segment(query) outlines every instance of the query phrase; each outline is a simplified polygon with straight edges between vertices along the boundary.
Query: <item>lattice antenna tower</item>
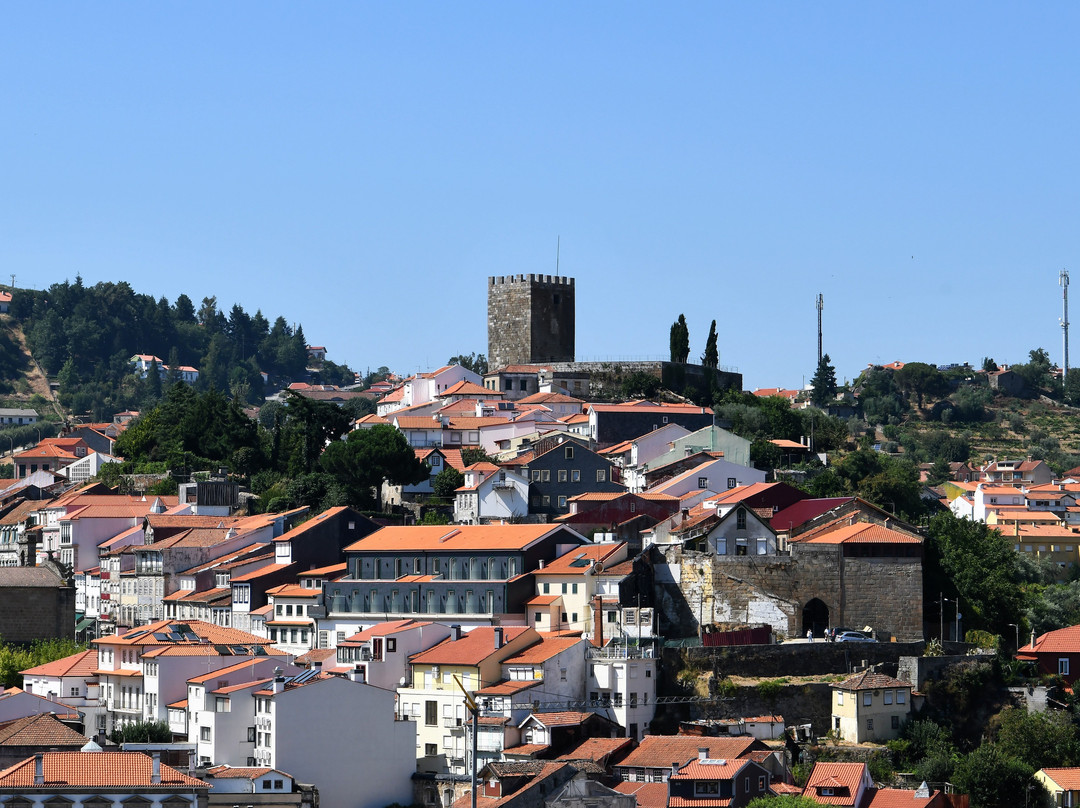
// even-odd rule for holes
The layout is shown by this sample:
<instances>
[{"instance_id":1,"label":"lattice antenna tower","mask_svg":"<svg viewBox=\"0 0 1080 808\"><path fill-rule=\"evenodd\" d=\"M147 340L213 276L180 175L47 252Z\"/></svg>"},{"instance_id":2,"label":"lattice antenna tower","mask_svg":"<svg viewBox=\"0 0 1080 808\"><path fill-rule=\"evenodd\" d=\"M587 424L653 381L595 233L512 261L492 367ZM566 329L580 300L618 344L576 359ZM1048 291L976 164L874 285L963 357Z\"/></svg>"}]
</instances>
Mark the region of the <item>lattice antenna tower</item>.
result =
<instances>
[{"instance_id":1,"label":"lattice antenna tower","mask_svg":"<svg viewBox=\"0 0 1080 808\"><path fill-rule=\"evenodd\" d=\"M1068 297L1069 275L1068 270L1063 269L1059 276L1059 284L1063 290L1063 316L1060 322L1063 330L1063 383L1069 369L1069 336L1068 331L1069 327L1068 312Z\"/></svg>"},{"instance_id":2,"label":"lattice antenna tower","mask_svg":"<svg viewBox=\"0 0 1080 808\"><path fill-rule=\"evenodd\" d=\"M822 322L823 300L823 295L819 293L816 300L817 320L817 356L819 366L823 357L822 342Z\"/></svg>"}]
</instances>

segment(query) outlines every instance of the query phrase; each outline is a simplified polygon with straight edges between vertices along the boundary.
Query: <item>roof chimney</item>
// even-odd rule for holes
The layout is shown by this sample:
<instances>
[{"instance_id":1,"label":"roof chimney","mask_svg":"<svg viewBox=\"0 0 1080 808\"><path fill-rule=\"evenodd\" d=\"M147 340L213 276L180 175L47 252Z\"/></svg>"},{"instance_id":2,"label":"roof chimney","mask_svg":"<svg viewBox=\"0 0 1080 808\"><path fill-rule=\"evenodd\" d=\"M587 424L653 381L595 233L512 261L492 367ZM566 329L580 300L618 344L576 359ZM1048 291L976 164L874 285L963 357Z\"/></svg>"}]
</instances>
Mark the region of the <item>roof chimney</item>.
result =
<instances>
[{"instance_id":1,"label":"roof chimney","mask_svg":"<svg viewBox=\"0 0 1080 808\"><path fill-rule=\"evenodd\" d=\"M462 636L462 628L460 624L455 624L450 627L453 633L454 640L460 640Z\"/></svg>"},{"instance_id":2,"label":"roof chimney","mask_svg":"<svg viewBox=\"0 0 1080 808\"><path fill-rule=\"evenodd\" d=\"M152 757L151 784L154 785L161 785L161 768L160 751L154 751Z\"/></svg>"},{"instance_id":3,"label":"roof chimney","mask_svg":"<svg viewBox=\"0 0 1080 808\"><path fill-rule=\"evenodd\" d=\"M679 763L676 761L671 764L671 776L677 776L679 768Z\"/></svg>"},{"instance_id":4,"label":"roof chimney","mask_svg":"<svg viewBox=\"0 0 1080 808\"><path fill-rule=\"evenodd\" d=\"M698 760L706 760L708 757L708 753L709 751L707 747L698 747Z\"/></svg>"},{"instance_id":5,"label":"roof chimney","mask_svg":"<svg viewBox=\"0 0 1080 808\"><path fill-rule=\"evenodd\" d=\"M43 753L36 753L35 757L34 784L35 786L44 784L43 757Z\"/></svg>"},{"instance_id":6,"label":"roof chimney","mask_svg":"<svg viewBox=\"0 0 1080 808\"><path fill-rule=\"evenodd\" d=\"M496 626L493 631L494 637L494 646L496 650L502 647L504 640L504 634L502 626Z\"/></svg>"},{"instance_id":7,"label":"roof chimney","mask_svg":"<svg viewBox=\"0 0 1080 808\"><path fill-rule=\"evenodd\" d=\"M361 683L366 683L366 675L363 665L356 664L349 675L349 679L354 682Z\"/></svg>"},{"instance_id":8,"label":"roof chimney","mask_svg":"<svg viewBox=\"0 0 1080 808\"><path fill-rule=\"evenodd\" d=\"M279 667L275 667L274 672L274 678L270 689L272 693L278 693L283 691L285 679L283 675L283 670Z\"/></svg>"}]
</instances>

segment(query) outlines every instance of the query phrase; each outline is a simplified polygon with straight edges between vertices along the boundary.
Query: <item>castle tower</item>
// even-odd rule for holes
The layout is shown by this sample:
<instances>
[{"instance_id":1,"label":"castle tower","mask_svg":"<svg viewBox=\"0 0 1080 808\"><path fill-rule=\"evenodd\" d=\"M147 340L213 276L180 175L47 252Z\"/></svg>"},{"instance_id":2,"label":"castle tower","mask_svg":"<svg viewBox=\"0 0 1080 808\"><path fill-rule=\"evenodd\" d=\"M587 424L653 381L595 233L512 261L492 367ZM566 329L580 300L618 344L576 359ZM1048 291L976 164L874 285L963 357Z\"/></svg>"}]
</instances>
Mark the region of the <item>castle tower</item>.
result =
<instances>
[{"instance_id":1,"label":"castle tower","mask_svg":"<svg viewBox=\"0 0 1080 808\"><path fill-rule=\"evenodd\" d=\"M494 370L513 364L540 364L548 362L573 362L575 357L575 279L561 276L527 274L488 278L488 367Z\"/></svg>"}]
</instances>

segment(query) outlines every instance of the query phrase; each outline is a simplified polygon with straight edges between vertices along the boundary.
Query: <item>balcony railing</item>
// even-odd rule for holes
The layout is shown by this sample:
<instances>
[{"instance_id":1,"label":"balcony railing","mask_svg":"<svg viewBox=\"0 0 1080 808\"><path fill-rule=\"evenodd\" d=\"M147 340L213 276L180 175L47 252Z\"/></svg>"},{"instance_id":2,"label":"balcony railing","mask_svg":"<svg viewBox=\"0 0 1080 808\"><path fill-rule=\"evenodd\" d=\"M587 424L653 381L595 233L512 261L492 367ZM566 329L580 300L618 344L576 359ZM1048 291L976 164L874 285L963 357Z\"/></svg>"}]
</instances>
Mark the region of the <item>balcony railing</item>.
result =
<instances>
[{"instance_id":1,"label":"balcony railing","mask_svg":"<svg viewBox=\"0 0 1080 808\"><path fill-rule=\"evenodd\" d=\"M459 717L447 717L443 716L443 726L451 728L462 728L464 724L464 719Z\"/></svg>"}]
</instances>

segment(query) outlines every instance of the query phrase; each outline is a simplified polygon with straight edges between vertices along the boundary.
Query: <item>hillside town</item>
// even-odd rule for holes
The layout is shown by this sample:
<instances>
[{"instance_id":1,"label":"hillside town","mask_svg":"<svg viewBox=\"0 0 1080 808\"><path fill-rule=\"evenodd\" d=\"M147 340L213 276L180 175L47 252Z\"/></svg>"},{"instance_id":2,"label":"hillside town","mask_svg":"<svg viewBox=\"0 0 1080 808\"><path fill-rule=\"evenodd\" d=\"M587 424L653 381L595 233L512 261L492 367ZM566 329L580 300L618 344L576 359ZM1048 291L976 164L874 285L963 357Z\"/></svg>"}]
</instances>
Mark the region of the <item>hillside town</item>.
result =
<instances>
[{"instance_id":1,"label":"hillside town","mask_svg":"<svg viewBox=\"0 0 1080 808\"><path fill-rule=\"evenodd\" d=\"M9 449L12 479L0 481L0 635L8 645L71 640L80 651L22 669L0 693L0 801L10 806L219 805L464 808L708 808L751 804L944 807L991 805L973 790L974 774L929 766L943 747L920 739L955 679L1017 665L1002 714L1066 715L1080 666L1080 624L1039 631L1033 619L1000 617L966 599L989 581L964 583L943 552L943 524L1002 538L1015 558L1063 587L1080 571L1080 469L1058 471L1029 456L922 464L917 485L814 492L808 475L845 467L821 433L753 440L724 414L683 394L691 386L741 397L742 376L713 362L634 362L617 368L623 379L651 380L653 395L613 396L613 368L575 360L573 277L517 275L488 279L488 369L452 363L431 371L348 386L296 378L274 398L280 408L371 402L340 435L308 447L316 459L373 435L395 435L417 473L386 472L362 491L378 507L295 505L264 509L236 465L183 471L172 493L163 493L163 475L121 473L124 443L150 416L127 409L102 422L67 421L59 435ZM1080 795L1080 758L1042 768L1007 783L1010 803L1073 805ZM785 417L810 407L824 419L860 404L832 378L823 401L816 388L746 391ZM200 369L138 352L128 362L134 377L197 385ZM849 457L903 455L878 428ZM1010 385L1007 368L944 367L995 385ZM43 415L32 408L0 409L3 424L36 428ZM349 473L356 480L378 461L366 454ZM326 360L326 346L307 346L312 367ZM900 361L867 373L902 373Z\"/></svg>"}]
</instances>

